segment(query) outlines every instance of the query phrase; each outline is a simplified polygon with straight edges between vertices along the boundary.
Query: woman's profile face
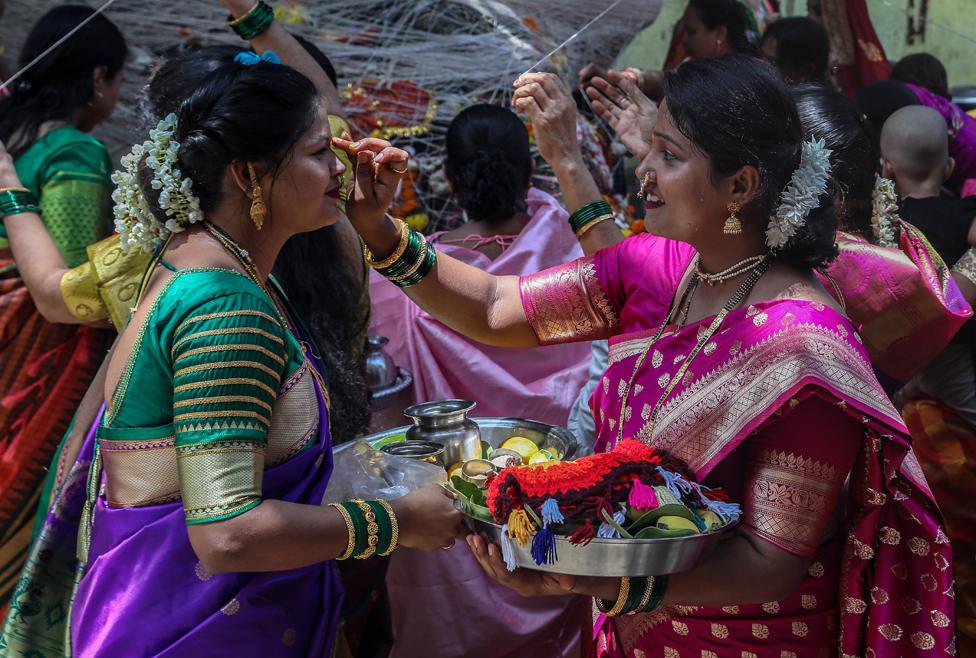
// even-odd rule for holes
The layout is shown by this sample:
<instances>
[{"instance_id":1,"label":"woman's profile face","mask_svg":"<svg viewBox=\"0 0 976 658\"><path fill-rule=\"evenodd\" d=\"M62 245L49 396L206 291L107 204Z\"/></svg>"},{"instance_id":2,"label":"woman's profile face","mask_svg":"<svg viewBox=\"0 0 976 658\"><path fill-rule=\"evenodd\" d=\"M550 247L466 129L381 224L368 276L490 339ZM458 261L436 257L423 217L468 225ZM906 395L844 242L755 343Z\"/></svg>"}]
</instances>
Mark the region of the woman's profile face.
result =
<instances>
[{"instance_id":1,"label":"woman's profile face","mask_svg":"<svg viewBox=\"0 0 976 658\"><path fill-rule=\"evenodd\" d=\"M345 166L339 161L331 147L331 135L325 103L320 100L317 104L316 116L311 127L303 134L281 166L276 179L271 184L269 175L264 176L270 186L269 213L272 222L286 222L293 233L310 231L333 224L340 218L340 177L346 170Z\"/></svg>"},{"instance_id":2,"label":"woman's profile face","mask_svg":"<svg viewBox=\"0 0 976 658\"><path fill-rule=\"evenodd\" d=\"M711 172L711 160L675 127L665 99L660 106L652 135L650 150L637 169L637 176L642 179L647 175L645 206L645 225L648 232L674 240L695 244L721 237L726 211L727 195L714 184Z\"/></svg>"},{"instance_id":3,"label":"woman's profile face","mask_svg":"<svg viewBox=\"0 0 976 658\"><path fill-rule=\"evenodd\" d=\"M727 28L721 24L713 29L708 28L701 19L697 11L692 7L688 5L681 20L684 31L683 44L692 58L707 58L714 57L731 52L726 38Z\"/></svg>"}]
</instances>

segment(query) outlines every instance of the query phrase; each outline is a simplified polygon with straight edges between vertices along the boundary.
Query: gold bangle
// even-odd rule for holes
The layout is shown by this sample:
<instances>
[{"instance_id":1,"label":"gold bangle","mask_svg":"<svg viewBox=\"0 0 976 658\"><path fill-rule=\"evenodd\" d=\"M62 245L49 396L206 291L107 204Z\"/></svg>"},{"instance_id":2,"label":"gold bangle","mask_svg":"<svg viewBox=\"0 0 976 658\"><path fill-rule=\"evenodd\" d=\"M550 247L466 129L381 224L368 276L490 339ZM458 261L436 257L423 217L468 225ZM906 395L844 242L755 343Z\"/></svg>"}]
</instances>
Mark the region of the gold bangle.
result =
<instances>
[{"instance_id":1,"label":"gold bangle","mask_svg":"<svg viewBox=\"0 0 976 658\"><path fill-rule=\"evenodd\" d=\"M418 254L418 258L407 271L402 274L395 277L388 278L389 281L393 282L397 282L405 280L415 275L427 258L429 250L432 248L427 240L422 236L422 244Z\"/></svg>"},{"instance_id":2,"label":"gold bangle","mask_svg":"<svg viewBox=\"0 0 976 658\"><path fill-rule=\"evenodd\" d=\"M339 560L346 560L351 556L356 544L356 534L353 522L347 510L339 504L332 503L328 506L335 508L341 515L347 527L348 541L346 551L336 558Z\"/></svg>"},{"instance_id":3,"label":"gold bangle","mask_svg":"<svg viewBox=\"0 0 976 658\"><path fill-rule=\"evenodd\" d=\"M580 239L590 230L597 225L614 218L612 214L605 214L592 220L576 231L575 236Z\"/></svg>"},{"instance_id":4,"label":"gold bangle","mask_svg":"<svg viewBox=\"0 0 976 658\"><path fill-rule=\"evenodd\" d=\"M376 261L374 256L364 242L364 255L368 264L375 269L381 269L389 267L401 258L409 243L409 228L406 222L399 219L393 218L394 222L398 223L400 231L400 240L397 247L391 255L381 261Z\"/></svg>"},{"instance_id":5,"label":"gold bangle","mask_svg":"<svg viewBox=\"0 0 976 658\"><path fill-rule=\"evenodd\" d=\"M0 188L0 193L7 192L12 192L16 191L25 192L31 192L26 187L20 186L22 187L6 187Z\"/></svg>"},{"instance_id":6,"label":"gold bangle","mask_svg":"<svg viewBox=\"0 0 976 658\"><path fill-rule=\"evenodd\" d=\"M609 609L605 609L601 602L600 598L596 598L598 610L603 613L611 617L617 616L621 612L625 606L629 596L630 586L630 577L622 577L619 591L617 599L613 607Z\"/></svg>"},{"instance_id":7,"label":"gold bangle","mask_svg":"<svg viewBox=\"0 0 976 658\"><path fill-rule=\"evenodd\" d=\"M971 248L956 262L951 271L964 277L974 285L976 285L976 248Z\"/></svg>"},{"instance_id":8,"label":"gold bangle","mask_svg":"<svg viewBox=\"0 0 976 658\"><path fill-rule=\"evenodd\" d=\"M399 534L398 523L394 511L387 501L383 500L377 500L378 504L382 506L386 510L389 515L391 523L392 531L390 543L388 550L379 554L382 558L388 556L394 551L398 544Z\"/></svg>"},{"instance_id":9,"label":"gold bangle","mask_svg":"<svg viewBox=\"0 0 976 658\"><path fill-rule=\"evenodd\" d=\"M655 577L651 576L645 580L645 589L638 605L636 609L630 612L629 614L634 614L642 611L648 604L653 594L653 586L655 581Z\"/></svg>"},{"instance_id":10,"label":"gold bangle","mask_svg":"<svg viewBox=\"0 0 976 658\"><path fill-rule=\"evenodd\" d=\"M257 10L261 3L261 0L258 0L250 9L239 17L228 22L228 26L232 27L245 20L246 19Z\"/></svg>"},{"instance_id":11,"label":"gold bangle","mask_svg":"<svg viewBox=\"0 0 976 658\"><path fill-rule=\"evenodd\" d=\"M379 527L377 523L375 514L370 506L364 500L353 500L364 514L367 524L367 548L362 552L354 557L357 559L366 559L374 554L379 541L378 533Z\"/></svg>"}]
</instances>

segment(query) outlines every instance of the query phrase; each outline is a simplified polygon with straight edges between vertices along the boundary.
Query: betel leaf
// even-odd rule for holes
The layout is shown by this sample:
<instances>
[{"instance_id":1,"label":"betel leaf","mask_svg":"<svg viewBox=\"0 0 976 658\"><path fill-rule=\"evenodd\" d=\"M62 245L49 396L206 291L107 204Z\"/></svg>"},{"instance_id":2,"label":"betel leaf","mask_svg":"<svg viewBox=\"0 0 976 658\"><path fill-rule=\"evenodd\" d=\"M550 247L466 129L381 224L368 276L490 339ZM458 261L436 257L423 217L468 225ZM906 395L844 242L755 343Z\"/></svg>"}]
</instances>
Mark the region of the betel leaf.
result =
<instances>
[{"instance_id":1,"label":"betel leaf","mask_svg":"<svg viewBox=\"0 0 976 658\"><path fill-rule=\"evenodd\" d=\"M458 476L453 476L451 479L452 486L457 491L470 503L484 507L486 504L485 493L474 484L465 480Z\"/></svg>"}]
</instances>

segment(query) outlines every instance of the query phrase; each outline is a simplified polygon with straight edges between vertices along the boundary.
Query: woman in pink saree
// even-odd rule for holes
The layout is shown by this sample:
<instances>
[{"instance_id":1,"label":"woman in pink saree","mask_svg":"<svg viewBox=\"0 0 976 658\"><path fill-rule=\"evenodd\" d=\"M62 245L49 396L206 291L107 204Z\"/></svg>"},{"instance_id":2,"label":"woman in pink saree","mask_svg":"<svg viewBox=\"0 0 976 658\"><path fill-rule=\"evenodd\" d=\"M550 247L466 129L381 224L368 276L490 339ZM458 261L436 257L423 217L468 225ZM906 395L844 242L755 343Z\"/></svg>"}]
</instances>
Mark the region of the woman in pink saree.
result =
<instances>
[{"instance_id":1,"label":"woman in pink saree","mask_svg":"<svg viewBox=\"0 0 976 658\"><path fill-rule=\"evenodd\" d=\"M469 220L453 232L432 234L429 239L443 253L497 276L527 274L573 260L584 253L567 223L568 213L547 193L528 186L533 172L528 133L523 122L508 108L478 104L461 112L447 129L445 170L458 202ZM432 655L444 658L480 655L488 643L495 658L531 654L556 658L578 655L586 608L566 598L527 599L489 580L464 545L445 552L402 551L391 558L386 580L395 640L390 658ZM525 352L487 346L467 339L429 315L374 270L370 279L372 307L371 332L390 338L387 349L397 364L414 373L414 402L456 398L478 400L477 415L527 418L564 426L571 406L586 378L590 352L588 344L580 343L538 348ZM469 619L445 632L444 618ZM489 610L482 603L490 598Z\"/></svg>"},{"instance_id":2,"label":"woman in pink saree","mask_svg":"<svg viewBox=\"0 0 976 658\"><path fill-rule=\"evenodd\" d=\"M727 487L744 508L742 527L694 569L669 577L660 607L625 616L597 616L590 652L595 656L736 656L932 656L954 651L951 554L938 511L907 441L907 430L879 384L855 328L811 271L837 255L823 144L802 141L796 107L785 86L766 65L735 56L686 64L666 77L666 92L642 166L650 235L631 239L587 258L528 277L492 277L442 256L431 274L408 292L415 301L458 331L484 342L513 347L610 338L610 365L593 399L599 449L607 449L623 438L636 437L684 458L701 482ZM623 588L622 580L562 577L505 569L498 548L472 536L468 543L489 575L527 596L575 593L593 597L612 607ZM554 78L534 73L517 83L516 106L536 119L559 93ZM387 255L396 249L396 229L380 218L354 217L355 224L374 253ZM579 171L572 159L553 168Z\"/></svg>"}]
</instances>

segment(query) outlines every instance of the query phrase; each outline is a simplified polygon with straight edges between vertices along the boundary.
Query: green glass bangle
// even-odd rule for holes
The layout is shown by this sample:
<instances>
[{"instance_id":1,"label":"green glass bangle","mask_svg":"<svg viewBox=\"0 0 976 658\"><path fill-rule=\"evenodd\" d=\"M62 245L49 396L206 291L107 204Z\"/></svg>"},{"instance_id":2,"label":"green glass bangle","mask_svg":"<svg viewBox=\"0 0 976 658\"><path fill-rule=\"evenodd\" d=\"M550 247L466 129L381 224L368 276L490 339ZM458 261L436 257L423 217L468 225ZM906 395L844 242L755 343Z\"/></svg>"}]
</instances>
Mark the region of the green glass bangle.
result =
<instances>
[{"instance_id":1,"label":"green glass bangle","mask_svg":"<svg viewBox=\"0 0 976 658\"><path fill-rule=\"evenodd\" d=\"M575 232L592 220L599 216L607 214L612 214L612 210L609 205L605 200L600 199L585 204L572 213L569 219L569 223Z\"/></svg>"},{"instance_id":2,"label":"green glass bangle","mask_svg":"<svg viewBox=\"0 0 976 658\"><path fill-rule=\"evenodd\" d=\"M398 276L394 276L386 275L389 280L395 283L412 278L423 266L428 256L430 249L429 244L424 240L421 245L420 251L407 270Z\"/></svg>"},{"instance_id":3,"label":"green glass bangle","mask_svg":"<svg viewBox=\"0 0 976 658\"><path fill-rule=\"evenodd\" d=\"M376 501L371 500L366 501L373 511L376 517L379 528L378 537L379 541L375 549L375 554L380 555L388 551L392 542L392 522L386 509Z\"/></svg>"},{"instance_id":4,"label":"green glass bangle","mask_svg":"<svg viewBox=\"0 0 976 658\"><path fill-rule=\"evenodd\" d=\"M36 198L30 191L22 189L4 189L0 191L0 217L5 217L26 212L31 212L40 214L40 209Z\"/></svg>"},{"instance_id":5,"label":"green glass bangle","mask_svg":"<svg viewBox=\"0 0 976 658\"><path fill-rule=\"evenodd\" d=\"M366 520L361 509L354 503L346 501L339 503L346 511L349 515L354 525L356 536L355 546L351 555L354 557L359 555L368 548L368 536Z\"/></svg>"},{"instance_id":6,"label":"green glass bangle","mask_svg":"<svg viewBox=\"0 0 976 658\"><path fill-rule=\"evenodd\" d=\"M407 245L400 257L394 263L387 267L375 270L385 277L390 278L395 278L404 274L414 267L420 258L425 240L421 234L415 231L411 231L408 237Z\"/></svg>"},{"instance_id":7,"label":"green glass bangle","mask_svg":"<svg viewBox=\"0 0 976 658\"><path fill-rule=\"evenodd\" d=\"M274 21L274 10L263 0L258 0L254 7L245 14L237 19L229 18L228 23L233 30L244 40L252 40L266 31Z\"/></svg>"},{"instance_id":8,"label":"green glass bangle","mask_svg":"<svg viewBox=\"0 0 976 658\"><path fill-rule=\"evenodd\" d=\"M425 278L433 269L436 263L437 254L436 250L428 244L428 248L425 257L415 272L409 276L393 281L394 285L403 288L410 287L417 284Z\"/></svg>"},{"instance_id":9,"label":"green glass bangle","mask_svg":"<svg viewBox=\"0 0 976 658\"><path fill-rule=\"evenodd\" d=\"M663 575L654 577L652 592L649 600L647 604L641 608L640 612L652 612L660 607L667 590L668 584L668 575Z\"/></svg>"}]
</instances>

